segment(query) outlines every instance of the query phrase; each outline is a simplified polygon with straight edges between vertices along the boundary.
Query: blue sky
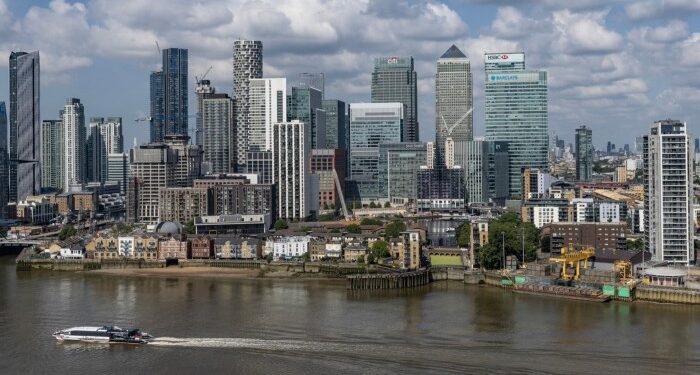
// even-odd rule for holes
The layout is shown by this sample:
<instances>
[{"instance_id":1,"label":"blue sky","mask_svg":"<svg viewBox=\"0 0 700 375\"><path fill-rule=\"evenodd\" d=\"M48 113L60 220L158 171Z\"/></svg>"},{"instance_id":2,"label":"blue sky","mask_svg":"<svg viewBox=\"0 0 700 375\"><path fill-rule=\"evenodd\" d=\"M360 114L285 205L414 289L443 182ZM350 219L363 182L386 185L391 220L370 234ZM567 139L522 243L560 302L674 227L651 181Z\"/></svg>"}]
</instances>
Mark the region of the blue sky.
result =
<instances>
[{"instance_id":1,"label":"blue sky","mask_svg":"<svg viewBox=\"0 0 700 375\"><path fill-rule=\"evenodd\" d=\"M644 133L653 120L670 117L687 121L692 132L698 133L700 114L700 0L646 0L638 1L478 0L412 1L378 0L216 0L195 2L190 0L87 0L79 2L65 0L43 1L0 0L0 55L0 68L7 69L7 57L12 50L40 50L42 67L42 119L56 118L66 98L79 97L85 105L87 116L120 116L124 118L125 145L130 146L134 137L140 142L147 141L148 128L132 119L146 114L148 107L148 74L160 64L155 45L156 38L162 47L189 48L192 91L195 75L214 65L209 77L220 92L231 92L231 45L237 37L260 39L264 44L264 73L267 78L285 76L291 81L302 71L327 73L327 97L336 97L351 102L368 101L372 57L384 55L414 55L419 78L419 113L421 141L434 138L434 74L436 58L454 42L472 61L475 102L475 136L483 135L483 52L524 50L528 67L549 70L550 131L572 141L574 128L584 124L593 128L595 145L602 148L606 140L633 145L635 136ZM7 74L0 74L0 100L7 100ZM196 108L191 94L191 113Z\"/></svg>"}]
</instances>

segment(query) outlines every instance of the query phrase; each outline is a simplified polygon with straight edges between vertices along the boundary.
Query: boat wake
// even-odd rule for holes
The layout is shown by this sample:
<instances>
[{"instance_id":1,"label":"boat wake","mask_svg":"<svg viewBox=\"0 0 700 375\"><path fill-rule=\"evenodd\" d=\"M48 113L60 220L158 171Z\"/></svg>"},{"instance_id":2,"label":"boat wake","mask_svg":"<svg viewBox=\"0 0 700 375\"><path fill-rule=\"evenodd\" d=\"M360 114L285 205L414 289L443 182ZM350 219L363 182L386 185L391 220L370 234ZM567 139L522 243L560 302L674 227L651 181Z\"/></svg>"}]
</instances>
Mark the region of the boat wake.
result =
<instances>
[{"instance_id":1,"label":"boat wake","mask_svg":"<svg viewBox=\"0 0 700 375\"><path fill-rule=\"evenodd\" d=\"M298 340L273 340L246 338L187 338L165 337L157 337L149 342L149 346L178 347L224 348L233 348L254 349L278 351L313 351L317 352L339 350L339 351L347 349L346 345L339 344L315 342Z\"/></svg>"}]
</instances>

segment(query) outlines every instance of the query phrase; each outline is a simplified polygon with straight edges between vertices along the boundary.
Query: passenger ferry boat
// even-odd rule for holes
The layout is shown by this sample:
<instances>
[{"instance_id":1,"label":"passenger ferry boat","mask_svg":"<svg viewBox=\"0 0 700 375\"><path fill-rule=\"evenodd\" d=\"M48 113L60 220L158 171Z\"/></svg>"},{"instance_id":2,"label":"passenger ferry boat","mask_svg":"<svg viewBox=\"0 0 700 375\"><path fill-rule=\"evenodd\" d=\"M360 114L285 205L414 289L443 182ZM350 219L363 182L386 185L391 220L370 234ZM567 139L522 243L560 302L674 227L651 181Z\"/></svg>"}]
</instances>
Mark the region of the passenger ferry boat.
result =
<instances>
[{"instance_id":1,"label":"passenger ferry boat","mask_svg":"<svg viewBox=\"0 0 700 375\"><path fill-rule=\"evenodd\" d=\"M135 328L131 329L124 329L114 326L108 326L96 327L85 326L81 327L74 327L58 331L52 334L58 341L75 341L105 343L145 344L154 337Z\"/></svg>"}]
</instances>

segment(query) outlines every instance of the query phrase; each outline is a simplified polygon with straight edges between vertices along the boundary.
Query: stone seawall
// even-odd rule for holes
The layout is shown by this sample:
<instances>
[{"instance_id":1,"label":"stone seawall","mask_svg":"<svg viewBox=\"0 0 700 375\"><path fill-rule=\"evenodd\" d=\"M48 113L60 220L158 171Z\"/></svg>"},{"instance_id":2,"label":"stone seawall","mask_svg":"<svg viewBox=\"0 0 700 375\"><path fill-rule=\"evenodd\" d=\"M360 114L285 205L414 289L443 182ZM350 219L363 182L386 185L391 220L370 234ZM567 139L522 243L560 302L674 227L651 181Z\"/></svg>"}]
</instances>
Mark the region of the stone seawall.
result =
<instances>
[{"instance_id":1,"label":"stone seawall","mask_svg":"<svg viewBox=\"0 0 700 375\"><path fill-rule=\"evenodd\" d=\"M636 288L635 293L635 297L637 300L666 303L689 304L700 304L700 291L696 290L673 288L654 287L652 286L644 285Z\"/></svg>"}]
</instances>

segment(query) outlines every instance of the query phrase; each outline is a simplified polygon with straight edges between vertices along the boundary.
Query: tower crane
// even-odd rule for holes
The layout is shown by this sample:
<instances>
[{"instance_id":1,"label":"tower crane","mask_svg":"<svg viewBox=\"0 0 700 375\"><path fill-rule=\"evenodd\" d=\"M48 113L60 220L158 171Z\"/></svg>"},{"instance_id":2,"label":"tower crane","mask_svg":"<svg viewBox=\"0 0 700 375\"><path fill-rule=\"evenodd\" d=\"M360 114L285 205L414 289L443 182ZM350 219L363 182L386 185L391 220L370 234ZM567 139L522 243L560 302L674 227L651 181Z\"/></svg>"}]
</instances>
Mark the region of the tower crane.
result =
<instances>
[{"instance_id":1,"label":"tower crane","mask_svg":"<svg viewBox=\"0 0 700 375\"><path fill-rule=\"evenodd\" d=\"M201 84L199 83L205 79L205 78L213 68L213 66L210 66L205 72L204 74L199 77L195 75L195 78L196 84Z\"/></svg>"}]
</instances>

